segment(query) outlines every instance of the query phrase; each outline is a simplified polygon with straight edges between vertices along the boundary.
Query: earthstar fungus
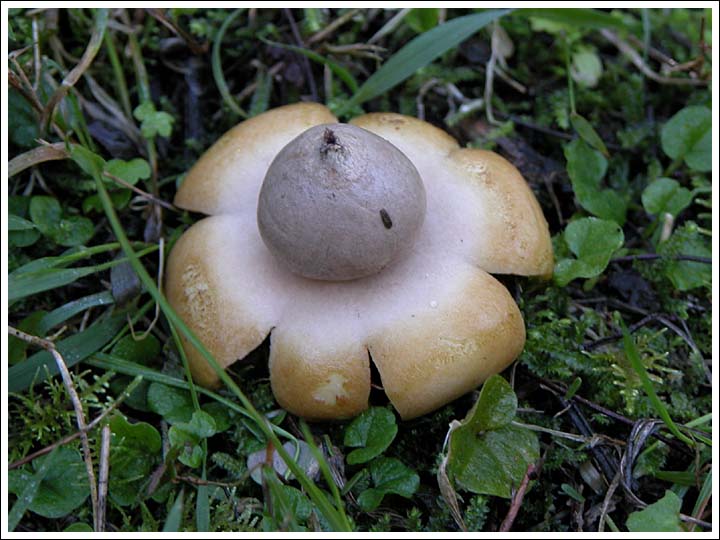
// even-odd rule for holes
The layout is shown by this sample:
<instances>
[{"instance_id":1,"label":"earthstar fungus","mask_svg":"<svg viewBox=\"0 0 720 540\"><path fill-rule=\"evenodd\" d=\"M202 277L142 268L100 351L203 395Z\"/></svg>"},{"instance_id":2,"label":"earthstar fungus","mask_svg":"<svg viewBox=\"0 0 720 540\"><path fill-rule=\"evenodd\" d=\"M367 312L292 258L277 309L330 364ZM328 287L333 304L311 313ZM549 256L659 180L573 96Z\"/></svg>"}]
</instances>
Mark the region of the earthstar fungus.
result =
<instances>
[{"instance_id":1,"label":"earthstar fungus","mask_svg":"<svg viewBox=\"0 0 720 540\"><path fill-rule=\"evenodd\" d=\"M446 132L416 118L390 113L370 113L342 124L322 105L305 103L279 107L239 124L220 138L188 173L175 198L176 206L210 215L189 228L176 243L168 260L166 291L169 301L224 368L245 356L270 336L270 377L275 398L287 410L310 419L347 418L368 407L371 360L378 369L385 392L403 418L420 416L462 395L511 363L523 349L526 330L519 310L506 288L488 273L546 276L552 273L553 261L548 227L536 199L518 171L501 156L485 150L463 149ZM206 387L218 384L218 376L193 347L185 342L194 378Z\"/></svg>"}]
</instances>

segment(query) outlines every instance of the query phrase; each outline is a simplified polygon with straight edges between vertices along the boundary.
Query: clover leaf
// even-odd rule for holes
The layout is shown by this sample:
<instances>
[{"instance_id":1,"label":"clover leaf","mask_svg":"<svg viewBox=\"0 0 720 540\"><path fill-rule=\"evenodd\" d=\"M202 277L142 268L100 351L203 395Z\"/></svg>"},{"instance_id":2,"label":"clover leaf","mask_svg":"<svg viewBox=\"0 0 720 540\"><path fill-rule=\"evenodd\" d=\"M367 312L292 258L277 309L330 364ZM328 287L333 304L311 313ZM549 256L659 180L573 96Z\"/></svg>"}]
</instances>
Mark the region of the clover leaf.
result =
<instances>
[{"instance_id":1,"label":"clover leaf","mask_svg":"<svg viewBox=\"0 0 720 540\"><path fill-rule=\"evenodd\" d=\"M564 151L567 162L566 168L576 196L581 206L595 216L605 219L613 220L619 224L623 224L626 216L627 202L619 193L610 189L601 189L602 181L607 171L608 162L601 152L590 147L584 139L577 139L565 146ZM573 123L576 128L586 126L576 118ZM582 131L587 137L588 134Z\"/></svg>"},{"instance_id":2,"label":"clover leaf","mask_svg":"<svg viewBox=\"0 0 720 540\"><path fill-rule=\"evenodd\" d=\"M150 410L162 416L165 420L171 424L190 421L194 410L194 407L189 392L160 383L150 383L147 394L147 405Z\"/></svg>"},{"instance_id":3,"label":"clover leaf","mask_svg":"<svg viewBox=\"0 0 720 540\"><path fill-rule=\"evenodd\" d=\"M684 532L684 530L680 525L679 513L682 501L676 494L669 490L666 490L665 495L659 500L654 503L649 505L643 510L631 513L628 517L626 525L630 532Z\"/></svg>"},{"instance_id":4,"label":"clover leaf","mask_svg":"<svg viewBox=\"0 0 720 540\"><path fill-rule=\"evenodd\" d=\"M149 139L153 138L158 135L165 137L170 136L174 119L171 115L165 112L156 110L154 104L150 101L146 101L134 109L133 114L137 120L141 121L141 132L143 136Z\"/></svg>"},{"instance_id":5,"label":"clover leaf","mask_svg":"<svg viewBox=\"0 0 720 540\"><path fill-rule=\"evenodd\" d=\"M90 220L82 216L73 216L63 217L63 211L57 199L49 196L33 196L30 202L29 213L33 223L43 235L51 239L62 246L71 247L85 244L95 233L94 226Z\"/></svg>"},{"instance_id":6,"label":"clover leaf","mask_svg":"<svg viewBox=\"0 0 720 540\"><path fill-rule=\"evenodd\" d=\"M153 468L161 456L162 441L159 432L151 425L145 422L139 422L132 424L120 414L116 414L109 422L112 433L112 439L110 459L110 468L112 472L110 476L109 491L111 497L119 505L126 506L134 503Z\"/></svg>"},{"instance_id":7,"label":"clover leaf","mask_svg":"<svg viewBox=\"0 0 720 540\"><path fill-rule=\"evenodd\" d=\"M377 508L386 494L396 494L406 498L412 497L419 487L419 477L416 472L405 465L400 461L394 458L381 457L370 463L368 469L374 486L362 492L358 498L358 503L364 511L371 511Z\"/></svg>"},{"instance_id":8,"label":"clover leaf","mask_svg":"<svg viewBox=\"0 0 720 540\"><path fill-rule=\"evenodd\" d=\"M19 496L24 493L25 487L30 483L39 480L38 484L31 501L27 507L33 512L47 518L57 518L65 516L82 504L89 494L89 485L84 462L78 451L68 447L61 447L51 454L38 458L32 462L33 472L26 468L8 471L8 490ZM34 478L35 474L45 464L45 460L51 460L47 465L45 473L41 479Z\"/></svg>"},{"instance_id":9,"label":"clover leaf","mask_svg":"<svg viewBox=\"0 0 720 540\"><path fill-rule=\"evenodd\" d=\"M684 108L675 114L663 127L661 131L661 143L663 151L671 158L676 161L683 160L689 168L702 172L710 171L712 167L712 113L706 106L690 106Z\"/></svg>"},{"instance_id":10,"label":"clover leaf","mask_svg":"<svg viewBox=\"0 0 720 540\"><path fill-rule=\"evenodd\" d=\"M579 219L570 223L565 229L563 237L566 244L570 250L577 258L567 258L559 260L555 265L554 274L555 281L562 286L577 278L591 278L600 275L607 266L613 253L624 244L624 233L616 222L591 217Z\"/></svg>"},{"instance_id":11,"label":"clover leaf","mask_svg":"<svg viewBox=\"0 0 720 540\"><path fill-rule=\"evenodd\" d=\"M680 227L676 229L668 240L659 244L657 250L659 254L667 256L669 260L663 265L664 273L678 291L687 291L701 286L711 287L712 281L712 265L700 262L671 260L672 256L683 255L711 258L712 254L708 241L704 240L695 222L686 222Z\"/></svg>"},{"instance_id":12,"label":"clover leaf","mask_svg":"<svg viewBox=\"0 0 720 540\"><path fill-rule=\"evenodd\" d=\"M351 422L346 429L344 439L344 445L350 447L361 447L349 453L346 460L350 464L358 464L367 462L381 454L387 449L397 434L398 429L394 415L390 410L380 407L371 407L365 411Z\"/></svg>"},{"instance_id":13,"label":"clover leaf","mask_svg":"<svg viewBox=\"0 0 720 540\"><path fill-rule=\"evenodd\" d=\"M172 446L181 449L178 458L180 462L190 467L196 468L201 466L204 452L200 444L202 440L210 437L217 432L215 421L211 415L201 410L199 411L194 411L190 421L177 423L171 427L168 433L168 437Z\"/></svg>"},{"instance_id":14,"label":"clover leaf","mask_svg":"<svg viewBox=\"0 0 720 540\"><path fill-rule=\"evenodd\" d=\"M127 161L116 159L112 159L106 163L105 171L122 179L129 184L134 185L140 180L150 178L151 174L151 168L147 161L141 158L137 158Z\"/></svg>"},{"instance_id":15,"label":"clover leaf","mask_svg":"<svg viewBox=\"0 0 720 540\"><path fill-rule=\"evenodd\" d=\"M517 399L510 385L500 375L495 375L485 382L476 403L462 422L451 430L449 441L448 471L460 487L474 493L492 495L507 498L511 497L513 487L517 487L526 473L528 465L535 462L539 457L539 445L536 435L528 429L512 425L517 406Z\"/></svg>"},{"instance_id":16,"label":"clover leaf","mask_svg":"<svg viewBox=\"0 0 720 540\"><path fill-rule=\"evenodd\" d=\"M660 215L668 213L675 217L684 209L691 204L693 197L693 192L683 187L675 180L668 178L659 178L647 186L643 192L641 197L643 206L649 214Z\"/></svg>"}]
</instances>

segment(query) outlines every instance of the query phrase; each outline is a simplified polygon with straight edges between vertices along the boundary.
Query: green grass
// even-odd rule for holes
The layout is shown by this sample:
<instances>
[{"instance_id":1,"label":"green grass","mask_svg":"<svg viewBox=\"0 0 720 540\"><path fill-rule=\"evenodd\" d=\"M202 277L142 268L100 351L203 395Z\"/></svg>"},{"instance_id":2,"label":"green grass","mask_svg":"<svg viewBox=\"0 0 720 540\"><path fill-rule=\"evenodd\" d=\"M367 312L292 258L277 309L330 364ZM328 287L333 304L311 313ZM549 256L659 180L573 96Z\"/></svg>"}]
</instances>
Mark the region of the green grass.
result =
<instances>
[{"instance_id":1,"label":"green grass","mask_svg":"<svg viewBox=\"0 0 720 540\"><path fill-rule=\"evenodd\" d=\"M64 144L68 158L38 163L10 177L6 194L10 216L8 267L10 325L42 338L52 336L68 364L89 423L133 387L122 403L87 435L97 454L104 422L113 426L106 531L455 531L460 527L436 481L450 421L464 419L478 396L473 392L433 413L398 425L390 445L369 427L359 439L382 450L367 463L346 460L360 422L306 423L279 408L270 390L266 343L226 373L167 302L157 281L158 263L197 216L181 211L153 212L149 201L102 175L110 159L116 175L152 197L171 202L181 178L207 147L235 123L274 107L303 100L318 100L345 121L363 112L388 111L423 116L467 146L494 149L516 165L534 190L550 226L559 273L551 281L501 277L518 301L527 327L527 345L515 364L504 373L518 400L516 426L529 426L537 436L542 462L513 522L514 531L627 530L628 517L642 509L626 502L622 487L615 490L604 526L597 516L624 452L633 452L626 485L643 501L653 504L671 489L683 504L667 526L693 527L686 516L709 523L711 482L711 268L712 208L707 125L683 121L714 114L709 89L712 24L709 10L493 10L447 9L411 10L400 19L397 10L299 9L34 10L10 9L9 159L50 143ZM49 355L13 337L8 343L8 456L12 464L75 432L72 407ZM93 515L85 477L70 485L66 501L53 500L53 470L81 460L79 440L72 440L60 459L56 453L12 469L9 500L8 517L15 531L57 531L88 528ZM464 489L451 482L467 530L497 531L509 512L510 499ZM213 392L192 384L180 336L202 352L224 383ZM256 484L247 465L248 455L271 448L283 456L295 478L289 481L265 466ZM621 51L628 43L654 72L689 82L652 81ZM485 78L494 40L514 50L501 58L488 95ZM638 421L658 420L651 434L629 439ZM671 74L662 72L660 54L688 67ZM310 453L288 452L282 443L308 441ZM616 242L594 236L622 227ZM373 393L371 405L386 408L387 399Z\"/></svg>"}]
</instances>

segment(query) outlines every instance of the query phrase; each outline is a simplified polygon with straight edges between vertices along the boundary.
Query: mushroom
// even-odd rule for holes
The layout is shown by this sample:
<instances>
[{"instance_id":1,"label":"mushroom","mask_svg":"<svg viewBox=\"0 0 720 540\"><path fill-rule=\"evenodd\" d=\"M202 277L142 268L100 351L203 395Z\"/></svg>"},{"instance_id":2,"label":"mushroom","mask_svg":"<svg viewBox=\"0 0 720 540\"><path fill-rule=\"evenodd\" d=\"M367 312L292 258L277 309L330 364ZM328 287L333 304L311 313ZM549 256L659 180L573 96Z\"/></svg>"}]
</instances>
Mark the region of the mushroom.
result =
<instances>
[{"instance_id":1,"label":"mushroom","mask_svg":"<svg viewBox=\"0 0 720 540\"><path fill-rule=\"evenodd\" d=\"M352 417L367 408L371 384L371 361L378 369L386 395L404 419L417 417L450 402L509 365L521 353L525 338L524 321L510 293L490 273L548 277L552 273L553 259L548 226L536 199L517 169L499 155L485 150L460 148L456 140L427 122L394 113L370 113L342 125L323 105L304 103L276 108L237 125L218 140L189 171L175 198L176 206L210 215L190 227L175 244L168 260L166 290L169 301L224 368L247 355L270 335L269 368L273 392L279 404L294 414L313 420ZM204 386L218 385L218 376L198 352L185 341L193 377Z\"/></svg>"}]
</instances>

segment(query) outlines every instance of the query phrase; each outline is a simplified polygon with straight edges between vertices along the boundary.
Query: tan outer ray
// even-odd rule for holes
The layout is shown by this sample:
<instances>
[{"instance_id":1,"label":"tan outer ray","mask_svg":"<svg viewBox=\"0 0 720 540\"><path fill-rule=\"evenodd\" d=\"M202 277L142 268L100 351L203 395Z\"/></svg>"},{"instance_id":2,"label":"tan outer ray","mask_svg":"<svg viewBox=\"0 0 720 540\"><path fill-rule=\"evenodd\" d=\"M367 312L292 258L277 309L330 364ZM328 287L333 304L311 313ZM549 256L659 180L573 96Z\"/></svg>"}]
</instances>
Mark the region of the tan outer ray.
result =
<instances>
[{"instance_id":1,"label":"tan outer ray","mask_svg":"<svg viewBox=\"0 0 720 540\"><path fill-rule=\"evenodd\" d=\"M368 344L373 360L380 373L384 389L393 404L404 419L414 418L436 409L475 388L491 375L500 372L512 362L522 350L525 338L525 328L519 309L505 287L485 272L469 265L465 265L456 277L452 293L443 296L434 310L419 312L413 317L409 315L384 326L368 339Z\"/></svg>"},{"instance_id":2,"label":"tan outer ray","mask_svg":"<svg viewBox=\"0 0 720 540\"><path fill-rule=\"evenodd\" d=\"M208 149L188 173L176 195L174 203L178 207L207 214L237 213L244 209L256 210L259 191L268 167L281 148L305 130L319 124L336 122L337 120L325 106L313 103L299 103L273 109L241 123L227 132Z\"/></svg>"},{"instance_id":3,"label":"tan outer ray","mask_svg":"<svg viewBox=\"0 0 720 540\"><path fill-rule=\"evenodd\" d=\"M349 418L358 414L367 408L370 389L370 376L369 358L367 350L358 339L337 340L337 336L332 336L333 328L330 320L325 331L318 329L307 334L293 327L289 332L286 325L280 325L271 334L270 373L273 392L280 405L295 414L313 420Z\"/></svg>"},{"instance_id":4,"label":"tan outer ray","mask_svg":"<svg viewBox=\"0 0 720 540\"><path fill-rule=\"evenodd\" d=\"M197 222L178 240L168 259L166 275L165 290L168 300L183 320L195 333L223 368L246 356L266 338L288 299L285 293L276 294L277 283L282 284L284 276L277 271L274 260L266 251L255 229L254 221L231 216L213 216ZM199 352L186 341L184 343L194 379L203 386L217 386L218 377Z\"/></svg>"},{"instance_id":5,"label":"tan outer ray","mask_svg":"<svg viewBox=\"0 0 720 540\"><path fill-rule=\"evenodd\" d=\"M352 123L380 135L396 146L408 156L420 173L426 188L429 214L433 206L447 214L447 245L454 245L474 263L488 272L548 276L553 272L553 255L548 226L536 198L516 168L498 154L482 150L460 149L456 141L446 133L426 122L414 118L392 113L373 113L354 118Z\"/></svg>"}]
</instances>

